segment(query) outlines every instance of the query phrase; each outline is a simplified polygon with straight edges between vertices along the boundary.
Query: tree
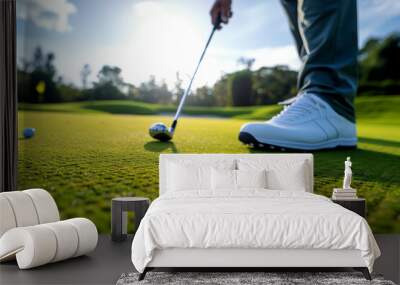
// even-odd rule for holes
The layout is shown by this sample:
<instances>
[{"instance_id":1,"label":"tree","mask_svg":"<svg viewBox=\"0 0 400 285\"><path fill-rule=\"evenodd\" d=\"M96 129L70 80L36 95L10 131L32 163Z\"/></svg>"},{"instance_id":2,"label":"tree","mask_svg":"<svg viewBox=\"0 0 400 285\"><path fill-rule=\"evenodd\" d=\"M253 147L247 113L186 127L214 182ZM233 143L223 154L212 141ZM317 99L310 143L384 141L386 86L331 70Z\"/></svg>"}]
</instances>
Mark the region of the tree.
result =
<instances>
[{"instance_id":1,"label":"tree","mask_svg":"<svg viewBox=\"0 0 400 285\"><path fill-rule=\"evenodd\" d=\"M44 56L43 55L42 49L39 45L35 50L33 55L33 59L31 63L31 67L32 66L34 70L41 70L43 66L43 60Z\"/></svg>"},{"instance_id":2,"label":"tree","mask_svg":"<svg viewBox=\"0 0 400 285\"><path fill-rule=\"evenodd\" d=\"M50 52L46 55L46 59L44 63L44 69L47 74L54 80L55 80L56 74L56 68L54 64L55 57L54 53Z\"/></svg>"},{"instance_id":3,"label":"tree","mask_svg":"<svg viewBox=\"0 0 400 285\"><path fill-rule=\"evenodd\" d=\"M120 67L104 65L97 74L98 82L94 82L92 88L88 89L83 92L83 98L87 100L106 100L121 99L125 99L128 97L123 92L126 85L120 75L121 71Z\"/></svg>"},{"instance_id":4,"label":"tree","mask_svg":"<svg viewBox=\"0 0 400 285\"><path fill-rule=\"evenodd\" d=\"M251 70L243 70L234 73L230 75L228 86L228 93L231 98L233 106L248 106L254 104L253 97L252 74Z\"/></svg>"},{"instance_id":5,"label":"tree","mask_svg":"<svg viewBox=\"0 0 400 285\"><path fill-rule=\"evenodd\" d=\"M202 86L204 87L197 88L196 91L187 98L187 105L196 106L215 106L215 96L213 96L211 87L206 86Z\"/></svg>"},{"instance_id":6,"label":"tree","mask_svg":"<svg viewBox=\"0 0 400 285\"><path fill-rule=\"evenodd\" d=\"M377 95L381 94L385 95L396 94L400 93L400 43L400 33L394 33L383 39L379 39L373 38L368 40L360 51L359 60L360 79L359 82L359 93L364 94L372 94Z\"/></svg>"},{"instance_id":7,"label":"tree","mask_svg":"<svg viewBox=\"0 0 400 285\"><path fill-rule=\"evenodd\" d=\"M137 100L138 96L139 96L139 92L137 88L132 84L128 83L125 83L126 88L127 90L126 95L127 93L127 98L133 100Z\"/></svg>"},{"instance_id":8,"label":"tree","mask_svg":"<svg viewBox=\"0 0 400 285\"><path fill-rule=\"evenodd\" d=\"M180 77L180 76L179 72L176 72L176 79L174 88L173 101L175 104L179 104L180 101L185 91L182 87L183 80Z\"/></svg>"},{"instance_id":9,"label":"tree","mask_svg":"<svg viewBox=\"0 0 400 285\"><path fill-rule=\"evenodd\" d=\"M67 102L76 101L81 99L81 90L72 84L59 83L58 86L59 91L63 102Z\"/></svg>"},{"instance_id":10,"label":"tree","mask_svg":"<svg viewBox=\"0 0 400 285\"><path fill-rule=\"evenodd\" d=\"M368 39L364 45L360 50L360 56L366 55L372 50L376 48L379 44L380 40L377 38L372 37Z\"/></svg>"},{"instance_id":11,"label":"tree","mask_svg":"<svg viewBox=\"0 0 400 285\"><path fill-rule=\"evenodd\" d=\"M109 100L122 99L126 99L126 96L121 92L119 88L114 85L111 81L106 81L104 82L98 82L93 84L93 88L87 90L85 93L86 94L85 99L90 100Z\"/></svg>"},{"instance_id":12,"label":"tree","mask_svg":"<svg viewBox=\"0 0 400 285\"><path fill-rule=\"evenodd\" d=\"M170 104L172 101L173 96L172 92L169 91L167 85L163 80L160 85L157 84L155 76L150 76L150 78L148 82L144 82L139 86L138 91L139 95L137 98L141 101L149 103L153 103Z\"/></svg>"},{"instance_id":13,"label":"tree","mask_svg":"<svg viewBox=\"0 0 400 285\"><path fill-rule=\"evenodd\" d=\"M98 84L102 84L109 83L119 89L122 90L124 86L124 82L120 74L122 70L118 67L114 66L114 67L106 65L104 65L98 73L97 78L98 76Z\"/></svg>"},{"instance_id":14,"label":"tree","mask_svg":"<svg viewBox=\"0 0 400 285\"><path fill-rule=\"evenodd\" d=\"M246 69L251 70L252 67L255 62L255 58L252 58L240 57L237 61L238 64L244 66L245 68Z\"/></svg>"},{"instance_id":15,"label":"tree","mask_svg":"<svg viewBox=\"0 0 400 285\"><path fill-rule=\"evenodd\" d=\"M85 64L82 69L80 75L81 75L82 85L83 89L87 89L88 78L91 73L92 72L89 64Z\"/></svg>"},{"instance_id":16,"label":"tree","mask_svg":"<svg viewBox=\"0 0 400 285\"><path fill-rule=\"evenodd\" d=\"M253 77L253 86L255 94L255 98L256 104L273 104L291 97L295 96L297 92L296 83L297 85L297 72L291 70L286 66L283 65L279 66L280 65L272 67L263 67L254 72Z\"/></svg>"},{"instance_id":17,"label":"tree","mask_svg":"<svg viewBox=\"0 0 400 285\"><path fill-rule=\"evenodd\" d=\"M232 105L232 101L230 95L229 97L228 89L228 85L229 75L223 75L214 85L212 89L212 93L215 99L215 104L218 106L230 106Z\"/></svg>"},{"instance_id":18,"label":"tree","mask_svg":"<svg viewBox=\"0 0 400 285\"><path fill-rule=\"evenodd\" d=\"M364 47L362 51L363 51L360 63L361 71L361 81L371 81L394 80L400 80L400 68L399 70L400 62L400 34L392 34L385 39L379 41L375 39L369 40Z\"/></svg>"},{"instance_id":19,"label":"tree","mask_svg":"<svg viewBox=\"0 0 400 285\"><path fill-rule=\"evenodd\" d=\"M24 102L36 103L45 102L62 102L62 97L57 87L58 79L55 64L54 66L55 56L52 52L44 54L41 47L39 45L35 50L33 54L32 60L25 60L23 70L18 70L18 95L19 101Z\"/></svg>"}]
</instances>

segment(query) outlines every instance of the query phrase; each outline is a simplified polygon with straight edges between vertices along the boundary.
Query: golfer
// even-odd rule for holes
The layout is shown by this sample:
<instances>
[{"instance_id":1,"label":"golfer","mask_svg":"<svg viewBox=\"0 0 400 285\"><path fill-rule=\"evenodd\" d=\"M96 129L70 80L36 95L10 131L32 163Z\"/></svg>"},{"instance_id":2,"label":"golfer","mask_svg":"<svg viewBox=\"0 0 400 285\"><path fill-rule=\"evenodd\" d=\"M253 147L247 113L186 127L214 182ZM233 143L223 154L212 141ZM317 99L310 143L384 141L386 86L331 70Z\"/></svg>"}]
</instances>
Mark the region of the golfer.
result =
<instances>
[{"instance_id":1,"label":"golfer","mask_svg":"<svg viewBox=\"0 0 400 285\"><path fill-rule=\"evenodd\" d=\"M265 122L244 124L241 128L238 138L244 143L261 147L287 149L312 150L341 147L356 147L357 142L355 121L354 100L357 88L357 55L358 51L357 26L357 11L356 0L280 0L288 18L290 28L294 38L298 54L302 62L298 78L298 94L284 110L270 120ZM210 12L213 25L220 14L223 23L227 24L232 15L231 6L231 0L216 0Z\"/></svg>"}]
</instances>

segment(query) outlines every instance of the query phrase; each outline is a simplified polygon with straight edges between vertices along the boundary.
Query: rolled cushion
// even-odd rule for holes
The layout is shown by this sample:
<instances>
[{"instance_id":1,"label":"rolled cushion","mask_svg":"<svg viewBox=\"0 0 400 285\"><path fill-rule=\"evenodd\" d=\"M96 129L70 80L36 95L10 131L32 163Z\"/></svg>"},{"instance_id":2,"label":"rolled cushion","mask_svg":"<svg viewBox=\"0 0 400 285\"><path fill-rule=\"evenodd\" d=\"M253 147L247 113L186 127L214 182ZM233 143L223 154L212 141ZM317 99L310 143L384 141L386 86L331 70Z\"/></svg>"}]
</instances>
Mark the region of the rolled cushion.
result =
<instances>
[{"instance_id":1,"label":"rolled cushion","mask_svg":"<svg viewBox=\"0 0 400 285\"><path fill-rule=\"evenodd\" d=\"M1 193L1 196L7 199L13 211L15 219L16 225L18 227L22 227L35 225L39 223L38 215L36 209L30 196L22 191L13 191L9 192L5 192Z\"/></svg>"},{"instance_id":2,"label":"rolled cushion","mask_svg":"<svg viewBox=\"0 0 400 285\"><path fill-rule=\"evenodd\" d=\"M9 230L0 238L0 261L9 259L15 255L20 269L26 269L39 266L50 262L54 262L85 254L95 249L97 244L98 236L97 230L95 226L90 220L83 218L74 218L74 219L26 227L20 227Z\"/></svg>"},{"instance_id":3,"label":"rolled cushion","mask_svg":"<svg viewBox=\"0 0 400 285\"><path fill-rule=\"evenodd\" d=\"M98 239L98 233L95 224L91 221L85 218L74 218L63 221L73 226L76 230L78 234L79 241L78 242L78 247L74 255L74 257L82 255L92 251L96 248Z\"/></svg>"},{"instance_id":4,"label":"rolled cushion","mask_svg":"<svg viewBox=\"0 0 400 285\"><path fill-rule=\"evenodd\" d=\"M4 196L0 195L0 237L6 232L10 229L14 228L18 225L16 225L16 220L11 206L9 201Z\"/></svg>"},{"instance_id":5,"label":"rolled cushion","mask_svg":"<svg viewBox=\"0 0 400 285\"><path fill-rule=\"evenodd\" d=\"M15 227L21 227L58 221L60 220L58 209L53 197L45 190L41 189L28 189L30 190L5 192L0 193L0 237L8 230Z\"/></svg>"},{"instance_id":6,"label":"rolled cushion","mask_svg":"<svg viewBox=\"0 0 400 285\"><path fill-rule=\"evenodd\" d=\"M56 239L52 231L48 228L41 225L35 225L37 226L21 227L17 227L6 232L0 239L0 261L12 259L15 255L20 269L26 269L42 265L51 262L55 255L57 247Z\"/></svg>"},{"instance_id":7,"label":"rolled cushion","mask_svg":"<svg viewBox=\"0 0 400 285\"><path fill-rule=\"evenodd\" d=\"M22 192L29 195L32 200L36 210L38 216L39 224L55 222L60 220L59 212L56 204L53 198L50 193L43 189L30 189L22 191Z\"/></svg>"},{"instance_id":8,"label":"rolled cushion","mask_svg":"<svg viewBox=\"0 0 400 285\"><path fill-rule=\"evenodd\" d=\"M57 249L54 257L50 262L56 262L62 260L67 259L75 255L78 248L79 240L78 233L75 229L71 228L70 224L64 221L60 221L62 222L57 222L45 224L43 226L48 228L52 231L55 236L57 245Z\"/></svg>"}]
</instances>

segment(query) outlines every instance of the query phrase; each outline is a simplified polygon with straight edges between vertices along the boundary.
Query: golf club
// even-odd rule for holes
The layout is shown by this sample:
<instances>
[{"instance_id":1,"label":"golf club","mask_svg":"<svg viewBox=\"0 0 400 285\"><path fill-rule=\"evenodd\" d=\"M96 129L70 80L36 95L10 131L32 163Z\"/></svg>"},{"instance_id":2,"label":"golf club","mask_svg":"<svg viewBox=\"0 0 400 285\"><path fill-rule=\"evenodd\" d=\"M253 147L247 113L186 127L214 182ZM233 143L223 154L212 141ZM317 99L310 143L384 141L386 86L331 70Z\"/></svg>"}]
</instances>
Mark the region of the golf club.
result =
<instances>
[{"instance_id":1,"label":"golf club","mask_svg":"<svg viewBox=\"0 0 400 285\"><path fill-rule=\"evenodd\" d=\"M165 124L161 122L155 123L149 127L149 132L150 136L160 141L165 142L171 140L177 125L178 120L186 98L189 95L193 81L196 75L203 58L208 47L215 32L218 28L221 23L221 17L222 16L218 15L217 21L213 28L198 62L197 66L189 83L189 84L182 97L177 110L170 128L168 128Z\"/></svg>"}]
</instances>

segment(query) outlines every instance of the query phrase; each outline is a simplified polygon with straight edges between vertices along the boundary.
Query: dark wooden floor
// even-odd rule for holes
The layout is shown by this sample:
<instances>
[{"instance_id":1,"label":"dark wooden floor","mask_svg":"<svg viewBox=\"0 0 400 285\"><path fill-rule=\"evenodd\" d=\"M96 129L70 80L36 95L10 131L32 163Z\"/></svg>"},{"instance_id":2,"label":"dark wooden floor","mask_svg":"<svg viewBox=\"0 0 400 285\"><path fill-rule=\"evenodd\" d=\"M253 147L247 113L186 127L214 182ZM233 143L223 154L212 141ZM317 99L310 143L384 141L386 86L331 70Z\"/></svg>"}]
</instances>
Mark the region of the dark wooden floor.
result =
<instances>
[{"instance_id":1,"label":"dark wooden floor","mask_svg":"<svg viewBox=\"0 0 400 285\"><path fill-rule=\"evenodd\" d=\"M44 266L28 270L19 270L15 262L4 263L0 265L0 285L23 284L115 284L121 274L125 272L132 272L134 269L130 259L130 249L132 236L126 242L116 243L112 242L109 235L100 235L99 242L96 250L89 255ZM376 235L376 239L382 251L382 256L376 261L374 271L383 274L385 278L393 281L396 283L400 283L400 235Z\"/></svg>"}]
</instances>

